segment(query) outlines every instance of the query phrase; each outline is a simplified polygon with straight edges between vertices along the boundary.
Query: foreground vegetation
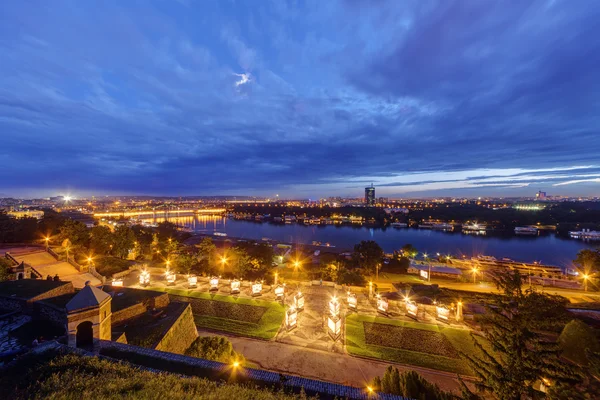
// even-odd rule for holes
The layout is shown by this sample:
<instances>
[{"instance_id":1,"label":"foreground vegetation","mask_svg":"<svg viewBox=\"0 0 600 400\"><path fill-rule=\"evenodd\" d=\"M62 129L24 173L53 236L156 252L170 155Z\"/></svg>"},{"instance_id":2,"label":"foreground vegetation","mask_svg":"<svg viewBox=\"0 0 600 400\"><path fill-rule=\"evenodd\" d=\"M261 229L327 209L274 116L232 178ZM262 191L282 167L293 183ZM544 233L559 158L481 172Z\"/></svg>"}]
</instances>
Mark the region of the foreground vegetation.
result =
<instances>
[{"instance_id":1,"label":"foreground vegetation","mask_svg":"<svg viewBox=\"0 0 600 400\"><path fill-rule=\"evenodd\" d=\"M23 356L14 365L0 373L0 390L2 398L18 400L23 399L80 399L84 398L95 399L162 399L265 400L307 399L301 394L297 396L278 393L254 387L235 384L223 384L199 378L187 378L167 373L156 373L142 370L126 365L92 357L85 357L53 351L48 351L41 354Z\"/></svg>"},{"instance_id":2,"label":"foreground vegetation","mask_svg":"<svg viewBox=\"0 0 600 400\"><path fill-rule=\"evenodd\" d=\"M394 320L384 318L355 314L346 317L346 348L350 354L425 367L467 375L474 374L463 359L455 357L459 351L464 351L472 354L477 352L471 340L469 331L465 330L415 322ZM373 325L377 326L377 333L367 332ZM395 337L385 340L386 333ZM399 336L401 330L406 330L406 334ZM443 340L444 348L440 348L439 343ZM379 337L380 341L374 341L373 337ZM418 335L419 331L424 331L422 335Z\"/></svg>"},{"instance_id":3,"label":"foreground vegetation","mask_svg":"<svg viewBox=\"0 0 600 400\"><path fill-rule=\"evenodd\" d=\"M283 321L285 309L280 303L268 301L213 294L188 290L165 288L154 288L151 290L159 290L169 293L173 300L190 302L195 322L198 327L218 331L227 332L239 335L269 340L275 337Z\"/></svg>"}]
</instances>

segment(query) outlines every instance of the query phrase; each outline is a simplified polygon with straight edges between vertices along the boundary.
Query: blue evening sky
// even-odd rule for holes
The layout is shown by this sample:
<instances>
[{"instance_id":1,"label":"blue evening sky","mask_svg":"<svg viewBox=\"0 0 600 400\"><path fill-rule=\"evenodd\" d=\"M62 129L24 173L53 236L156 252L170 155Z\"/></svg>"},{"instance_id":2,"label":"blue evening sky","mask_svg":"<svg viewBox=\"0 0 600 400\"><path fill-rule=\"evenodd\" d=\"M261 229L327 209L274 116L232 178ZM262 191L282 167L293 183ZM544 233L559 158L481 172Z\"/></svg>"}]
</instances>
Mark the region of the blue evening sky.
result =
<instances>
[{"instance_id":1,"label":"blue evening sky","mask_svg":"<svg viewBox=\"0 0 600 400\"><path fill-rule=\"evenodd\" d=\"M374 182L378 196L532 196L537 190L566 195L600 195L600 2L583 0L456 0L370 0L246 1L140 0L6 1L0 3L0 196L31 196L60 194L255 195L316 198L330 195L361 196L366 185Z\"/></svg>"}]
</instances>

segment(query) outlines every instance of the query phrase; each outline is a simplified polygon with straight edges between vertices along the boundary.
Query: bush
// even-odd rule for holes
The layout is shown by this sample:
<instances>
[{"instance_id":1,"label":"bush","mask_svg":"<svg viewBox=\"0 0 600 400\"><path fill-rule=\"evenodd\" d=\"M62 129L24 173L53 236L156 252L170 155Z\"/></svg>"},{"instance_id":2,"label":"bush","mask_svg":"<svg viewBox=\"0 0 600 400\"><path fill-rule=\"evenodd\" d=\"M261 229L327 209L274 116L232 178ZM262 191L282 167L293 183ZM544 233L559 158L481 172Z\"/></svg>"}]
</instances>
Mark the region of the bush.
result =
<instances>
[{"instance_id":1,"label":"bush","mask_svg":"<svg viewBox=\"0 0 600 400\"><path fill-rule=\"evenodd\" d=\"M103 257L95 262L95 267L97 272L102 275L108 278L112 277L113 274L121 272L127 270L132 263L130 261L121 259L116 257Z\"/></svg>"},{"instance_id":2,"label":"bush","mask_svg":"<svg viewBox=\"0 0 600 400\"><path fill-rule=\"evenodd\" d=\"M452 394L442 391L438 386L427 381L417 373L413 371L409 371L400 373L398 369L389 365L382 378L376 377L373 381L372 386L377 390L386 393L398 395L413 399L424 400L448 400L456 398Z\"/></svg>"},{"instance_id":3,"label":"bush","mask_svg":"<svg viewBox=\"0 0 600 400\"><path fill-rule=\"evenodd\" d=\"M588 359L586 355L586 350L590 352L600 352L600 345L596 336L591 327L579 320L571 320L564 328L558 339L558 343L563 351L562 355L572 361L584 366L588 366Z\"/></svg>"},{"instance_id":4,"label":"bush","mask_svg":"<svg viewBox=\"0 0 600 400\"><path fill-rule=\"evenodd\" d=\"M338 280L337 284L343 284L357 286L364 286L366 282L364 277L359 270L355 270L341 269L339 273Z\"/></svg>"},{"instance_id":5,"label":"bush","mask_svg":"<svg viewBox=\"0 0 600 400\"><path fill-rule=\"evenodd\" d=\"M208 336L206 337L198 337L190 346L186 351L184 355L230 364L236 361L243 365L245 362L245 358L240 354L234 351L232 344L227 338L218 336Z\"/></svg>"}]
</instances>

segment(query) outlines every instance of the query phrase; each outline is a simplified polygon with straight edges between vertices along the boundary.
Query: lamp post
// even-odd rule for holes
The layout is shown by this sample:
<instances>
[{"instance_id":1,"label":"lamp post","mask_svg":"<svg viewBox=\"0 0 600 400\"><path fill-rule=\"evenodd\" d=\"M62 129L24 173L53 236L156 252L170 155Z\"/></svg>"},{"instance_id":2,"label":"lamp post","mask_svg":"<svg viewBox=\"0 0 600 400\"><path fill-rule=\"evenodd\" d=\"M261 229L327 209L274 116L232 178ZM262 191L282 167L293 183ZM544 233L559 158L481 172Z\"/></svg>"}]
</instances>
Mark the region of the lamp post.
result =
<instances>
[{"instance_id":1,"label":"lamp post","mask_svg":"<svg viewBox=\"0 0 600 400\"><path fill-rule=\"evenodd\" d=\"M431 264L428 257L427 253L424 253L423 256L425 260L428 264L428 282L430 282L431 274Z\"/></svg>"},{"instance_id":2,"label":"lamp post","mask_svg":"<svg viewBox=\"0 0 600 400\"><path fill-rule=\"evenodd\" d=\"M46 246L46 251L50 250L49 249L49 243L50 237L46 237L44 238Z\"/></svg>"},{"instance_id":3,"label":"lamp post","mask_svg":"<svg viewBox=\"0 0 600 400\"><path fill-rule=\"evenodd\" d=\"M584 291L588 292L587 291L587 282L589 278L589 275L587 274L583 274L584 287Z\"/></svg>"},{"instance_id":4,"label":"lamp post","mask_svg":"<svg viewBox=\"0 0 600 400\"><path fill-rule=\"evenodd\" d=\"M93 259L92 256L88 256L87 258L88 266L88 270L91 267Z\"/></svg>"},{"instance_id":5,"label":"lamp post","mask_svg":"<svg viewBox=\"0 0 600 400\"><path fill-rule=\"evenodd\" d=\"M222 256L221 258L222 270L224 274L225 265L227 261L227 258L224 256Z\"/></svg>"},{"instance_id":6,"label":"lamp post","mask_svg":"<svg viewBox=\"0 0 600 400\"><path fill-rule=\"evenodd\" d=\"M472 269L473 275L473 282L475 285L476 281L476 275L478 271L477 267L475 267Z\"/></svg>"},{"instance_id":7,"label":"lamp post","mask_svg":"<svg viewBox=\"0 0 600 400\"><path fill-rule=\"evenodd\" d=\"M66 249L66 259L68 263L69 257L69 251L70 247L67 246Z\"/></svg>"}]
</instances>

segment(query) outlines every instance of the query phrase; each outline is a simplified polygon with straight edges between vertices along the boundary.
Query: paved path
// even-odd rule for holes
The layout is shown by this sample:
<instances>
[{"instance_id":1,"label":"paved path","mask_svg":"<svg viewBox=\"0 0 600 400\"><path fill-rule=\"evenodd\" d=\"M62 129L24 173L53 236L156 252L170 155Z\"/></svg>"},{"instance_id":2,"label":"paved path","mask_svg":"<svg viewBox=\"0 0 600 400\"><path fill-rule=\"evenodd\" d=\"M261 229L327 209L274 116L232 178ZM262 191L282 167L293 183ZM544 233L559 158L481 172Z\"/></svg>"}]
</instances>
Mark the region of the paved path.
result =
<instances>
[{"instance_id":1,"label":"paved path","mask_svg":"<svg viewBox=\"0 0 600 400\"><path fill-rule=\"evenodd\" d=\"M70 264L64 261L58 261L52 256L44 250L38 250L38 251L27 253L11 253L18 262L24 262L32 266L44 278L48 275L54 277L57 273L61 281L68 281L72 282L73 286L77 288L81 288L85 286L85 281L90 281L92 285L99 285L101 282L91 274L87 273L81 273L74 267Z\"/></svg>"},{"instance_id":2,"label":"paved path","mask_svg":"<svg viewBox=\"0 0 600 400\"><path fill-rule=\"evenodd\" d=\"M365 387L376 376L382 376L389 363L366 359L358 358L343 354L335 353L270 341L263 341L240 337L228 336L233 345L235 350L241 353L251 362L256 364L263 369L303 376L330 382L359 387ZM394 364L401 371L415 370L429 381L437 384L443 389L459 392L459 385L455 374L410 366ZM200 336L215 336L214 332L199 331Z\"/></svg>"}]
</instances>

